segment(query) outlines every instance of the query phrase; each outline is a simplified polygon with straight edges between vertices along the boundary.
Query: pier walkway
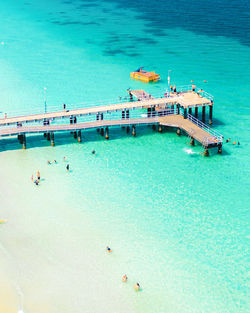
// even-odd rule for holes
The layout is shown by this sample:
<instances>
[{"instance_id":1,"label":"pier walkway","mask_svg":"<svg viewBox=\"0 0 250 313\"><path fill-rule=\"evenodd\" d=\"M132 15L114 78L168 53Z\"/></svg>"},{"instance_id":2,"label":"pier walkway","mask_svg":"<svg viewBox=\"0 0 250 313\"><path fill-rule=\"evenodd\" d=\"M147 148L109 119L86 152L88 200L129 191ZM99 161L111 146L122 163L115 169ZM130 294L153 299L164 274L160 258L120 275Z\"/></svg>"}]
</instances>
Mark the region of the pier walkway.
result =
<instances>
[{"instance_id":1,"label":"pier walkway","mask_svg":"<svg viewBox=\"0 0 250 313\"><path fill-rule=\"evenodd\" d=\"M57 111L46 113L0 118L0 137L17 135L24 148L26 147L26 139L25 135L31 133L42 133L52 139L54 144L54 133L61 131L73 131L76 138L81 142L81 130L95 128L100 129L103 135L105 127L105 138L109 139L108 130L109 127L118 126L132 126L132 134L135 135L135 125L152 124L158 125L160 132L163 126L176 127L178 135L181 129L186 132L191 139L192 144L196 140L206 149L217 146L221 149L223 137L204 123L205 119L205 108L209 105L209 122L212 121L212 114L213 100L211 96L203 91L198 93L188 89L189 90L182 90L174 94L166 93L161 97L154 97L142 90L128 91L131 101L123 103L119 103L107 105L85 107L76 109ZM198 119L198 107L202 107L202 118L203 122ZM192 108L195 108L195 114L192 116Z\"/></svg>"}]
</instances>

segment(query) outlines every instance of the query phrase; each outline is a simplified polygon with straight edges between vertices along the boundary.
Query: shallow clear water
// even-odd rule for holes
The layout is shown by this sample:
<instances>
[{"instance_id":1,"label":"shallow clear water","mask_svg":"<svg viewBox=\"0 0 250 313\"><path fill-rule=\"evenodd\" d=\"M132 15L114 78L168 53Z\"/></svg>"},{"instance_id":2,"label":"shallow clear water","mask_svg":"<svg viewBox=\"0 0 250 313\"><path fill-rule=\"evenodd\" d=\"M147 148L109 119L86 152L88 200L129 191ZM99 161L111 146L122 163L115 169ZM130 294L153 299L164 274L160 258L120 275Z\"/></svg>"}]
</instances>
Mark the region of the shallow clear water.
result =
<instances>
[{"instance_id":1,"label":"shallow clear water","mask_svg":"<svg viewBox=\"0 0 250 313\"><path fill-rule=\"evenodd\" d=\"M121 129L110 130L110 140L106 141L94 131L84 133L82 144L77 144L70 134L57 134L55 138L56 146L52 149L47 141L38 136L28 137L26 151L22 151L14 139L1 141L0 156L1 167L0 218L8 219L8 223L0 225L1 251L1 266L5 276L0 285L0 299L11 312L16 312L23 296L23 312L172 312L247 312L247 278L249 199L249 68L250 48L246 30L247 2L240 1L230 7L222 1L214 3L226 10L224 29L210 20L222 20L221 10L212 10L200 2L200 7L192 3L184 10L182 1L177 2L175 8L160 1L150 16L147 1L142 7L118 0L103 3L98 1L58 1L38 3L34 1L21 2L12 0L7 3L0 2L1 18L0 23L1 111L10 113L44 111L44 87L46 87L48 109L59 107L64 103L96 102L125 95L127 87L142 89L154 93L161 93L167 85L168 70L172 70L170 79L177 85L188 84L191 80L215 96L214 117L214 128L233 141L240 141L240 147L229 143L223 145L223 154L204 159L200 154L202 148L198 145L190 149L187 136L178 137L172 130L160 134L147 127L137 128L137 137L133 138ZM162 80L157 84L146 84L130 80L129 72L143 65L160 73ZM39 168L43 179L38 189L31 183L30 177ZM63 156L67 156L72 172L66 173ZM140 281L143 291L134 293L133 284ZM121 276L125 273L130 277L127 284L121 284ZM113 255L105 255L106 245L112 246ZM7 285L11 285L8 302L4 291ZM58 164L46 165L48 160L58 159ZM237 13L244 5L246 10L241 15ZM90 153L93 148L98 152L94 158Z\"/></svg>"}]
</instances>

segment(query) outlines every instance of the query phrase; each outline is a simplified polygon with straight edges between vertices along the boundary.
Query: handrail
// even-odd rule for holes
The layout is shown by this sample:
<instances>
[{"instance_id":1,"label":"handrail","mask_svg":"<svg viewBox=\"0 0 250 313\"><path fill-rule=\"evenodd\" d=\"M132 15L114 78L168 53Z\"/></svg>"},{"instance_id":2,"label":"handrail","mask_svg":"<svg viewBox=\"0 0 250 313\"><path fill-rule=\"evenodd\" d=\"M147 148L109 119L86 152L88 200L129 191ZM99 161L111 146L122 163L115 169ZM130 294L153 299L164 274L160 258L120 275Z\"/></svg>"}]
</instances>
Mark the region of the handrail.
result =
<instances>
[{"instance_id":1,"label":"handrail","mask_svg":"<svg viewBox=\"0 0 250 313\"><path fill-rule=\"evenodd\" d=\"M210 138L216 138L217 141L221 143L223 142L223 136L218 132L214 130L190 114L188 112L187 117L188 119L199 127L203 129L207 132L213 136L206 139L207 143L210 143L208 142ZM183 114L184 113L180 114L183 115Z\"/></svg>"},{"instance_id":2,"label":"handrail","mask_svg":"<svg viewBox=\"0 0 250 313\"><path fill-rule=\"evenodd\" d=\"M132 124L136 120L139 125L140 120L144 120L145 124L147 119L151 122L148 123L158 122L160 117L177 114L176 109L166 109L162 110L149 112L141 111L140 112L136 111L130 111L128 116L126 113L122 116L121 112L117 112L113 111L105 114L101 120L101 115L99 115L99 120L97 120L96 115L86 115L83 117L77 119L77 123L68 124L68 119L66 120L55 121L51 121L49 125L42 125L42 121L38 124L32 124L29 126L12 127L0 129L0 136L8 135L12 133L13 131L18 129L21 132L34 132L35 129L41 129L41 131L49 131L50 127L54 128L58 127L59 130L63 128L67 129L76 130L78 129L77 125L82 124L80 125L91 123L97 124L100 126L103 122L106 126L107 122L111 122L111 127L114 121L115 125ZM115 121L122 121L122 124L116 124Z\"/></svg>"}]
</instances>

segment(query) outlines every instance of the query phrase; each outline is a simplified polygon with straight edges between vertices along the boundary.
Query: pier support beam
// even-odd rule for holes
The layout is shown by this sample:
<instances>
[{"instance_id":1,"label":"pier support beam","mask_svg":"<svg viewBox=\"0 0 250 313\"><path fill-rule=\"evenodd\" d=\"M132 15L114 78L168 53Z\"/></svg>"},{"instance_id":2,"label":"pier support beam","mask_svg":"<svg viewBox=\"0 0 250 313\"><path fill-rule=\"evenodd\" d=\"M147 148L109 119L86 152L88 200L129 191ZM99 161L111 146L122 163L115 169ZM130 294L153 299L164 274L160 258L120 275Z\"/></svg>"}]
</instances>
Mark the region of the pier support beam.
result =
<instances>
[{"instance_id":1,"label":"pier support beam","mask_svg":"<svg viewBox=\"0 0 250 313\"><path fill-rule=\"evenodd\" d=\"M51 137L50 135L51 139L51 146L55 146L54 137L54 132L51 132Z\"/></svg>"},{"instance_id":2,"label":"pier support beam","mask_svg":"<svg viewBox=\"0 0 250 313\"><path fill-rule=\"evenodd\" d=\"M179 137L181 134L181 129L179 128L178 127L176 132Z\"/></svg>"},{"instance_id":3,"label":"pier support beam","mask_svg":"<svg viewBox=\"0 0 250 313\"><path fill-rule=\"evenodd\" d=\"M161 133L162 133L162 125L159 124L158 128L158 132Z\"/></svg>"},{"instance_id":4,"label":"pier support beam","mask_svg":"<svg viewBox=\"0 0 250 313\"><path fill-rule=\"evenodd\" d=\"M192 136L191 138L190 145L194 146L195 144L194 138Z\"/></svg>"},{"instance_id":5,"label":"pier support beam","mask_svg":"<svg viewBox=\"0 0 250 313\"><path fill-rule=\"evenodd\" d=\"M132 134L135 138L136 135L136 132L135 125L132 125Z\"/></svg>"},{"instance_id":6,"label":"pier support beam","mask_svg":"<svg viewBox=\"0 0 250 313\"><path fill-rule=\"evenodd\" d=\"M78 133L78 142L80 143L82 141L81 130L79 130Z\"/></svg>"},{"instance_id":7,"label":"pier support beam","mask_svg":"<svg viewBox=\"0 0 250 313\"><path fill-rule=\"evenodd\" d=\"M107 139L108 141L109 137L109 130L107 126L105 129L105 139Z\"/></svg>"},{"instance_id":8,"label":"pier support beam","mask_svg":"<svg viewBox=\"0 0 250 313\"><path fill-rule=\"evenodd\" d=\"M179 116L180 112L180 106L181 105L177 104L177 113Z\"/></svg>"},{"instance_id":9,"label":"pier support beam","mask_svg":"<svg viewBox=\"0 0 250 313\"><path fill-rule=\"evenodd\" d=\"M24 134L23 133L22 138L23 149L26 149L26 135Z\"/></svg>"},{"instance_id":10,"label":"pier support beam","mask_svg":"<svg viewBox=\"0 0 250 313\"><path fill-rule=\"evenodd\" d=\"M213 108L213 105L210 105L209 108L209 125L213 124L212 123Z\"/></svg>"},{"instance_id":11,"label":"pier support beam","mask_svg":"<svg viewBox=\"0 0 250 313\"><path fill-rule=\"evenodd\" d=\"M185 108L184 111L184 119L187 119L187 108Z\"/></svg>"},{"instance_id":12,"label":"pier support beam","mask_svg":"<svg viewBox=\"0 0 250 313\"><path fill-rule=\"evenodd\" d=\"M129 133L130 131L130 127L128 125L126 128L126 132Z\"/></svg>"},{"instance_id":13,"label":"pier support beam","mask_svg":"<svg viewBox=\"0 0 250 313\"><path fill-rule=\"evenodd\" d=\"M104 129L102 127L100 132L101 134L101 136L104 136Z\"/></svg>"},{"instance_id":14,"label":"pier support beam","mask_svg":"<svg viewBox=\"0 0 250 313\"><path fill-rule=\"evenodd\" d=\"M206 110L206 106L203 106L202 109L202 122L206 123L205 122L205 116Z\"/></svg>"},{"instance_id":15,"label":"pier support beam","mask_svg":"<svg viewBox=\"0 0 250 313\"><path fill-rule=\"evenodd\" d=\"M148 118L151 117L151 108L147 108L147 116Z\"/></svg>"},{"instance_id":16,"label":"pier support beam","mask_svg":"<svg viewBox=\"0 0 250 313\"><path fill-rule=\"evenodd\" d=\"M209 156L209 152L207 147L206 147L204 152L204 156L208 157Z\"/></svg>"},{"instance_id":17,"label":"pier support beam","mask_svg":"<svg viewBox=\"0 0 250 313\"><path fill-rule=\"evenodd\" d=\"M222 145L220 145L222 144L218 145L218 154L222 154Z\"/></svg>"},{"instance_id":18,"label":"pier support beam","mask_svg":"<svg viewBox=\"0 0 250 313\"><path fill-rule=\"evenodd\" d=\"M198 118L198 107L195 107L195 118Z\"/></svg>"}]
</instances>

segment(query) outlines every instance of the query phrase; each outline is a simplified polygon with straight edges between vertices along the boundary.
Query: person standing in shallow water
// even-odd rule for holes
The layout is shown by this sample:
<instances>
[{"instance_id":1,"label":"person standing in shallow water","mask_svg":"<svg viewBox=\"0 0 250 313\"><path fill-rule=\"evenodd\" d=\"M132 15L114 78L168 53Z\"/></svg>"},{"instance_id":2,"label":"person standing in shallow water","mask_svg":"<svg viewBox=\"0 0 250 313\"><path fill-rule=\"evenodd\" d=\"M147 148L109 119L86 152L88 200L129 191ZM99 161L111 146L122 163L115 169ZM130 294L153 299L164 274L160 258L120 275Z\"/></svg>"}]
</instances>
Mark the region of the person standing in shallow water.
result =
<instances>
[{"instance_id":1,"label":"person standing in shallow water","mask_svg":"<svg viewBox=\"0 0 250 313\"><path fill-rule=\"evenodd\" d=\"M66 165L66 170L69 171L69 164Z\"/></svg>"},{"instance_id":2,"label":"person standing in shallow water","mask_svg":"<svg viewBox=\"0 0 250 313\"><path fill-rule=\"evenodd\" d=\"M40 181L40 172L41 171L37 170L37 180Z\"/></svg>"}]
</instances>

